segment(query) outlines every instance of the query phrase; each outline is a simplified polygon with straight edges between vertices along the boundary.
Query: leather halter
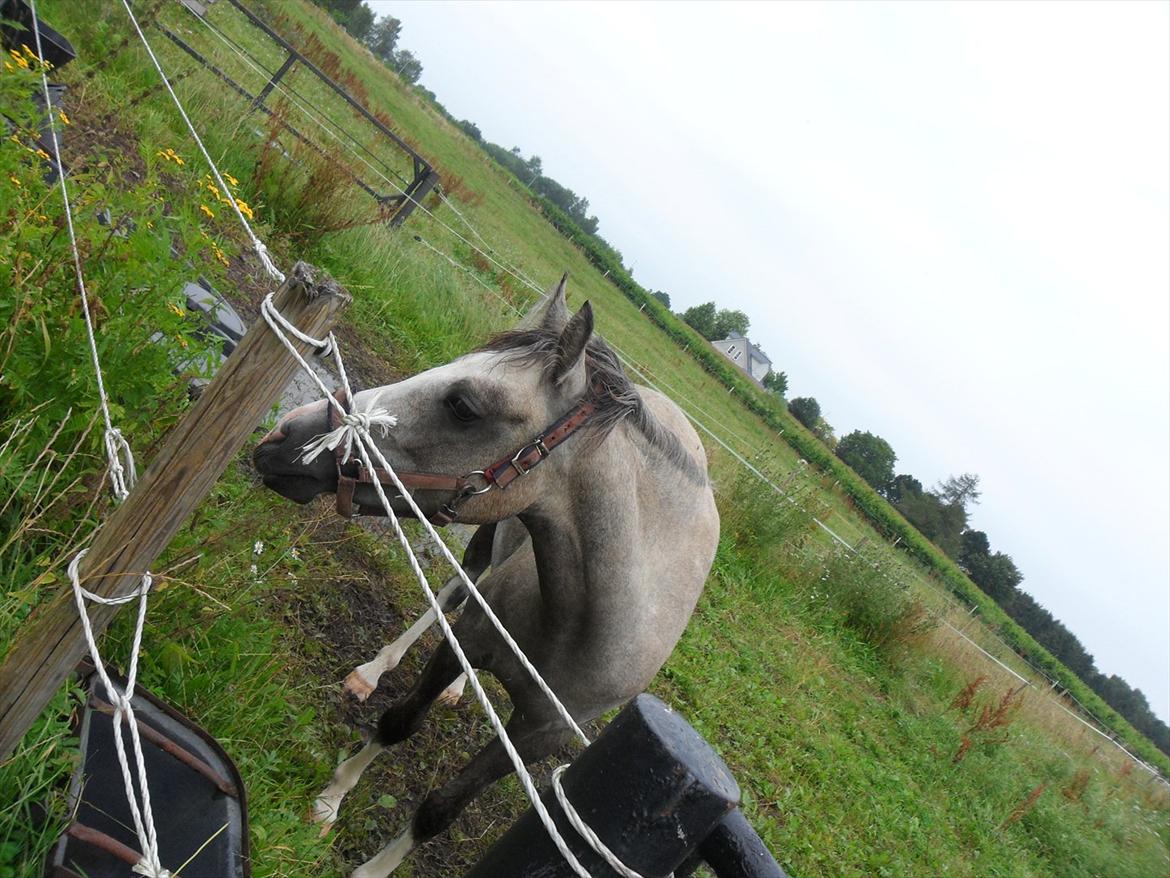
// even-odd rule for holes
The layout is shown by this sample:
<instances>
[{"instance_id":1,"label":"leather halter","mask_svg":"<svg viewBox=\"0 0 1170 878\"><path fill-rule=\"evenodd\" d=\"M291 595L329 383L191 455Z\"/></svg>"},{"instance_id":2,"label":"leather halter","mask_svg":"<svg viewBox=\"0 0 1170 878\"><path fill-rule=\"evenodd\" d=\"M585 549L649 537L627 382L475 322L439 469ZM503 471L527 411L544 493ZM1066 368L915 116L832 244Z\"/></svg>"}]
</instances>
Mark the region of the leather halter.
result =
<instances>
[{"instance_id":1,"label":"leather halter","mask_svg":"<svg viewBox=\"0 0 1170 878\"><path fill-rule=\"evenodd\" d=\"M587 398L513 454L500 459L482 470L473 471L462 476L395 470L400 481L407 489L448 492L452 495L428 520L437 527L449 524L458 517L458 508L469 498L495 489L506 490L511 483L530 472L558 446L564 442L595 413L598 404ZM396 492L397 488L386 471L380 467L369 469L359 460L353 457L346 459L345 443L340 443L334 452L338 478L336 497L336 512L347 518L357 515L386 515L384 507L355 504L354 496L357 485L379 483L386 489ZM329 430L340 427L342 414L337 406L329 405ZM350 413L351 406L342 389L333 394L346 414Z\"/></svg>"}]
</instances>

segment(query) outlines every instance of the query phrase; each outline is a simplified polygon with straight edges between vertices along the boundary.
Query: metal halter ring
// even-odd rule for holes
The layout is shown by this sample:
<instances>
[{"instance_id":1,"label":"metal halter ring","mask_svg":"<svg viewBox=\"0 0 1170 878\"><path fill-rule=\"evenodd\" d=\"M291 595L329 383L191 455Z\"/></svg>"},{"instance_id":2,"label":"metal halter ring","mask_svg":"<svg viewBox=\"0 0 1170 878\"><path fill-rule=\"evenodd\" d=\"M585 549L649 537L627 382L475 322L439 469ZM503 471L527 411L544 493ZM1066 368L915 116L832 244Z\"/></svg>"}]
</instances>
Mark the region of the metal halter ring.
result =
<instances>
[{"instance_id":1,"label":"metal halter ring","mask_svg":"<svg viewBox=\"0 0 1170 878\"><path fill-rule=\"evenodd\" d=\"M488 492L494 487L493 483L488 479L484 470L477 470L466 474L463 478L468 480L475 476L481 477L484 482L484 487L475 489L468 485L461 495L467 497L480 495Z\"/></svg>"}]
</instances>

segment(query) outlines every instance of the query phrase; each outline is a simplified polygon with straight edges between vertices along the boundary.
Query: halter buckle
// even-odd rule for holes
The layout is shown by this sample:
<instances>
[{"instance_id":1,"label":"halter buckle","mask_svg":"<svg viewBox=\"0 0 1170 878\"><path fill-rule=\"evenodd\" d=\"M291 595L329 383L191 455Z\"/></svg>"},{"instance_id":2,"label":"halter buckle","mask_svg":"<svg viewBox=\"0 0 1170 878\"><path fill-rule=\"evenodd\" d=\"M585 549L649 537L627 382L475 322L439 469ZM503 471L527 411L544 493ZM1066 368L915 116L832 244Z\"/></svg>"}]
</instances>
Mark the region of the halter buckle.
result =
<instances>
[{"instance_id":1,"label":"halter buckle","mask_svg":"<svg viewBox=\"0 0 1170 878\"><path fill-rule=\"evenodd\" d=\"M527 475L535 466L540 461L548 457L550 452L543 442L543 437L538 437L527 445L523 446L509 462L519 476ZM525 467L520 461L532 450L536 450L539 456L537 461L534 461L532 465Z\"/></svg>"}]
</instances>

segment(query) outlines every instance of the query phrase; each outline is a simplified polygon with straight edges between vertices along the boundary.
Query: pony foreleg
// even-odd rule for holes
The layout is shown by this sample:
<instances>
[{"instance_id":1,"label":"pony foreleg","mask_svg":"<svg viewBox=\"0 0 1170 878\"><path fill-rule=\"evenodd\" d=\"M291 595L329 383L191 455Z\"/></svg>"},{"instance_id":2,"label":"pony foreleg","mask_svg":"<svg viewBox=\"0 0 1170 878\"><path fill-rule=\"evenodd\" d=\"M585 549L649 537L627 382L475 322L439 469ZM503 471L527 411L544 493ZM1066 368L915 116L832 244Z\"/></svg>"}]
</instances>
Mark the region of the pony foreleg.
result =
<instances>
[{"instance_id":1,"label":"pony foreleg","mask_svg":"<svg viewBox=\"0 0 1170 878\"><path fill-rule=\"evenodd\" d=\"M426 797L413 818L411 827L370 860L351 873L350 878L387 878L413 849L431 839L450 826L470 801L488 786L511 772L513 766L498 738L482 749L455 778ZM533 729L522 715L508 722L508 733L526 764L539 760L555 752L571 739L571 732L558 721Z\"/></svg>"},{"instance_id":2,"label":"pony foreleg","mask_svg":"<svg viewBox=\"0 0 1170 878\"><path fill-rule=\"evenodd\" d=\"M431 705L439 693L460 673L459 665L450 647L444 642L430 660L411 691L382 714L373 740L354 756L343 761L335 771L330 783L315 800L311 813L312 820L323 824L322 835L326 834L336 818L345 795L353 789L363 772L381 751L413 734L421 725Z\"/></svg>"},{"instance_id":3,"label":"pony foreleg","mask_svg":"<svg viewBox=\"0 0 1170 878\"><path fill-rule=\"evenodd\" d=\"M394 642L383 647L372 660L357 667L346 678L343 685L345 690L360 701L365 701L377 687L381 676L397 667L406 652L436 620L434 609L429 609ZM460 577L450 578L437 595L437 599L444 613L454 609L467 597Z\"/></svg>"},{"instance_id":4,"label":"pony foreleg","mask_svg":"<svg viewBox=\"0 0 1170 878\"><path fill-rule=\"evenodd\" d=\"M326 835L335 821L343 798L356 785L361 775L373 760L385 747L376 741L372 741L352 757L343 761L336 769L330 783L315 800L312 807L310 820L322 824L321 835Z\"/></svg>"}]
</instances>

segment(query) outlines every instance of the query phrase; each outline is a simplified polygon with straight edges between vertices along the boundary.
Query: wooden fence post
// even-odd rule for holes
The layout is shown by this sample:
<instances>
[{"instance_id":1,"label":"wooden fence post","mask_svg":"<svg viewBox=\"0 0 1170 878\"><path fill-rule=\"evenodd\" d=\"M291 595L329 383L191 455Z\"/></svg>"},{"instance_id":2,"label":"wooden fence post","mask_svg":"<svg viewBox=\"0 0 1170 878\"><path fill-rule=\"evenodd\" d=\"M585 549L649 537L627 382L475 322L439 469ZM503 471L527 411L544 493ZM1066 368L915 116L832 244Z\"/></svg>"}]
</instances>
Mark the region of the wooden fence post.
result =
<instances>
[{"instance_id":1,"label":"wooden fence post","mask_svg":"<svg viewBox=\"0 0 1170 878\"><path fill-rule=\"evenodd\" d=\"M131 593L195 507L199 504L270 409L299 366L263 320L256 321L190 411L174 429L128 498L117 507L98 531L92 546L79 567L80 579L89 590L107 597ZM0 666L0 761L8 756L87 651L71 588L66 586L53 600L37 609L21 629ZM275 307L294 325L312 337L324 335L351 298L333 279L306 263L298 262L274 296ZM100 635L121 608L90 603L89 614L95 635ZM301 354L309 353L309 345L292 339Z\"/></svg>"}]
</instances>

